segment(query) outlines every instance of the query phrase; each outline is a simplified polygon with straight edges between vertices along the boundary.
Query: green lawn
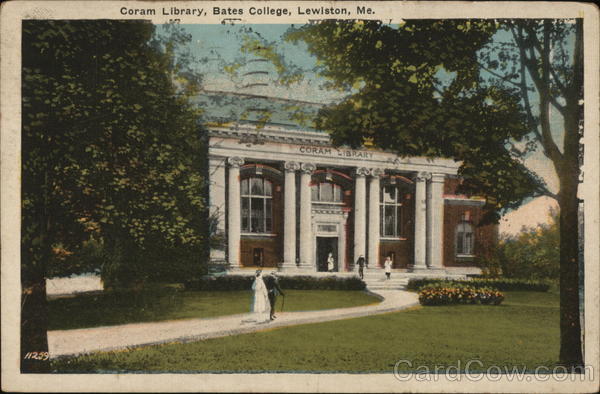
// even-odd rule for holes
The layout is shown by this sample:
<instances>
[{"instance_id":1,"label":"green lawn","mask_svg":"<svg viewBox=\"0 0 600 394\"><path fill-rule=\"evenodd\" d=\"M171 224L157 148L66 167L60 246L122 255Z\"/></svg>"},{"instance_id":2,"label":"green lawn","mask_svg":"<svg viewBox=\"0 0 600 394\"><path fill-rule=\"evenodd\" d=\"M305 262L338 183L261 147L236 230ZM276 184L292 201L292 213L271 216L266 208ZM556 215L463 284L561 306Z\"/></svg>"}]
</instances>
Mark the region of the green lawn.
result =
<instances>
[{"instance_id":1,"label":"green lawn","mask_svg":"<svg viewBox=\"0 0 600 394\"><path fill-rule=\"evenodd\" d=\"M269 371L348 372L392 372L397 360L410 360L415 368L420 365L437 366L456 366L459 359L462 367L469 359L478 359L485 365L527 366L532 369L539 365L553 366L557 361L559 346L559 322L558 293L506 292L506 300L501 306L464 305L418 308L406 311L375 316L282 328L273 330L185 344L173 344L154 346L119 352L110 352L54 361L52 365L56 372L131 371L206 371L265 372Z\"/></svg>"},{"instance_id":2,"label":"green lawn","mask_svg":"<svg viewBox=\"0 0 600 394\"><path fill-rule=\"evenodd\" d=\"M69 329L142 322L194 318L203 318L249 312L252 294L250 291L192 291L170 292L160 291L153 293L149 292L142 296L135 296L131 293L88 295L53 300L49 301L49 330ZM300 311L339 308L366 305L379 302L379 299L361 291L286 290L285 311ZM276 311L281 311L283 297L278 297Z\"/></svg>"}]
</instances>

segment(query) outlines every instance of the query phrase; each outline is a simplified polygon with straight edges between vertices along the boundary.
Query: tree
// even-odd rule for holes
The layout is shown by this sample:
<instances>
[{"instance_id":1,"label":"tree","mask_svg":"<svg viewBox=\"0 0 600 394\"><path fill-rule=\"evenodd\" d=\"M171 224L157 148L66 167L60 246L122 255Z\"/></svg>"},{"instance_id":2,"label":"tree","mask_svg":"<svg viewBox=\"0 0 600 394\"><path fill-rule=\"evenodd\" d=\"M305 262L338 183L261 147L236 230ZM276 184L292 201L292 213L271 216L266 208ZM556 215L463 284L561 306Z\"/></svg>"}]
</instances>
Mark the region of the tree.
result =
<instances>
[{"instance_id":1,"label":"tree","mask_svg":"<svg viewBox=\"0 0 600 394\"><path fill-rule=\"evenodd\" d=\"M185 58L175 58L173 50L187 39L178 30L167 29L163 38L156 35L154 25L140 21L23 21L22 148L22 284L21 367L23 372L44 372L48 364L25 356L29 352L47 351L47 325L45 279L49 262L78 251L92 235L102 241L111 258L104 262L105 279L117 286L127 286L144 280L147 273L145 267L153 253L184 250L195 257L198 268L205 223L203 193L203 163L199 159L204 143L199 124L199 110L188 104L188 98L196 89L199 79L185 71Z\"/></svg>"},{"instance_id":2,"label":"tree","mask_svg":"<svg viewBox=\"0 0 600 394\"><path fill-rule=\"evenodd\" d=\"M560 260L559 246L560 242L558 220L559 222L558 211L552 209L549 213L550 222L539 224L535 226L524 226L519 234L502 234L492 256L484 262L484 272L491 277L500 276L511 278L536 279L550 279L555 280L559 278Z\"/></svg>"},{"instance_id":3,"label":"tree","mask_svg":"<svg viewBox=\"0 0 600 394\"><path fill-rule=\"evenodd\" d=\"M506 23L512 34L519 51L520 72L517 79L528 119L528 123L536 141L541 145L544 154L552 163L559 181L559 192L555 195L547 194L557 199L560 211L560 322L561 336L560 359L566 366L578 367L583 365L580 319L579 294L579 227L578 214L580 201L578 195L580 168L582 158L580 140L582 136L583 107L583 24L582 18L575 21L553 20L510 22ZM563 143L560 149L551 126L550 107L557 109L563 119ZM539 98L538 115L534 116L533 107L529 100L530 89L527 83L527 75L532 79ZM571 50L568 44L570 40L574 42Z\"/></svg>"},{"instance_id":4,"label":"tree","mask_svg":"<svg viewBox=\"0 0 600 394\"><path fill-rule=\"evenodd\" d=\"M406 20L398 26L390 26L374 21L328 21L291 30L286 37L293 41L303 40L322 64L322 74L330 80L331 87L350 91L346 99L322 110L317 120L318 127L331 132L334 143L358 146L368 143L395 151L399 154L450 157L462 161L459 173L464 179L462 192L486 196L486 222L497 220L503 211L518 207L525 198L546 195L558 199L560 213L561 363L574 367L582 365L578 292L578 198L583 76L582 20ZM551 193L543 179L525 166L525 158L538 148L553 163L560 185L558 193ZM551 106L563 117L563 145L559 147L551 126Z\"/></svg>"}]
</instances>

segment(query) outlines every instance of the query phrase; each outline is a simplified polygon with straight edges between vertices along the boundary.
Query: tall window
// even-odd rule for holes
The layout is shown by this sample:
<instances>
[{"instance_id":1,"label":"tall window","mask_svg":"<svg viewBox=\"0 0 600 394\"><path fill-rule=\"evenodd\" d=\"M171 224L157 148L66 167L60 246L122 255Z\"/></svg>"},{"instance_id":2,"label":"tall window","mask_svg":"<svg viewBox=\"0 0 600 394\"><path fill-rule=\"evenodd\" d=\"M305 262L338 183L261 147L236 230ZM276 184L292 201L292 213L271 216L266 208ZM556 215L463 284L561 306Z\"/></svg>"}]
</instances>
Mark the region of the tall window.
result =
<instances>
[{"instance_id":1,"label":"tall window","mask_svg":"<svg viewBox=\"0 0 600 394\"><path fill-rule=\"evenodd\" d=\"M401 189L396 185L386 185L381 188L380 198L381 220L381 236L386 237L402 237L406 235L404 229L405 220L409 218L405 218L406 200L406 196Z\"/></svg>"},{"instance_id":2,"label":"tall window","mask_svg":"<svg viewBox=\"0 0 600 394\"><path fill-rule=\"evenodd\" d=\"M241 228L242 232L255 233L268 233L272 232L272 183L266 179L253 177L241 180Z\"/></svg>"},{"instance_id":3,"label":"tall window","mask_svg":"<svg viewBox=\"0 0 600 394\"><path fill-rule=\"evenodd\" d=\"M473 255L474 249L473 250L474 243L473 228L471 224L465 221L461 221L457 226L456 233L456 255Z\"/></svg>"},{"instance_id":4,"label":"tall window","mask_svg":"<svg viewBox=\"0 0 600 394\"><path fill-rule=\"evenodd\" d=\"M338 185L328 182L323 182L311 186L312 201L323 202L342 202L342 188Z\"/></svg>"}]
</instances>

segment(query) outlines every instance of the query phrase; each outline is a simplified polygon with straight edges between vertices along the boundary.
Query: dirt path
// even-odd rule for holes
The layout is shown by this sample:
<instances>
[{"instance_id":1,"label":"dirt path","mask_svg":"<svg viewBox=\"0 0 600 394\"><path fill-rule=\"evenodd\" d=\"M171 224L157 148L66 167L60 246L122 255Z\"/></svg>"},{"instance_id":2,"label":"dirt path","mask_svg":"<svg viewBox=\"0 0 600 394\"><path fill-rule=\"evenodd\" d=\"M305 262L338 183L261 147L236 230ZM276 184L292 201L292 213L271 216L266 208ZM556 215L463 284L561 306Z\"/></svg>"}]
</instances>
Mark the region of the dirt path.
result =
<instances>
[{"instance_id":1,"label":"dirt path","mask_svg":"<svg viewBox=\"0 0 600 394\"><path fill-rule=\"evenodd\" d=\"M381 303L364 306L314 311L292 312L279 313L276 320L268 323L257 324L247 322L251 314L242 314L211 318L177 320L157 322L137 323L122 325L66 330L48 331L49 351L51 358L101 351L115 350L125 348L172 342L189 342L212 338L241 334L294 325L323 322L378 314L402 310L419 304L417 294L400 290L378 290L373 292L383 298Z\"/></svg>"}]
</instances>

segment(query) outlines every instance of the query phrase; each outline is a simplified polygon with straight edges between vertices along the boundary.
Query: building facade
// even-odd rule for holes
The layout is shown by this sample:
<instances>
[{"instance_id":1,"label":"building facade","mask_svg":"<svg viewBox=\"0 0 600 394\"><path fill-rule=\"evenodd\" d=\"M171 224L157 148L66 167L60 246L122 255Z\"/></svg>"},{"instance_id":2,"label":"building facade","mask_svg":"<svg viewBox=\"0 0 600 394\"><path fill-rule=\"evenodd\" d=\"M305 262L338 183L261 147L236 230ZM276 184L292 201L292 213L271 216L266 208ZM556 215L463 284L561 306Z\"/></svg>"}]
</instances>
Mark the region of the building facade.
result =
<instances>
[{"instance_id":1,"label":"building facade","mask_svg":"<svg viewBox=\"0 0 600 394\"><path fill-rule=\"evenodd\" d=\"M392 153L373 149L349 149L332 147L328 134L306 128L292 128L270 123L263 125L236 122L211 126L209 133L209 203L213 237L221 241L214 242L210 254L211 268L234 272L252 271L258 267L272 267L284 272L320 275L329 271L328 260L330 253L333 258L333 273L355 273L357 257L365 255L370 270L381 269L386 258L391 258L394 270L444 276L449 273L479 273L479 261L497 240L497 226L478 226L484 200L455 194L459 181L456 175L459 163L448 159L402 158Z\"/></svg>"}]
</instances>

